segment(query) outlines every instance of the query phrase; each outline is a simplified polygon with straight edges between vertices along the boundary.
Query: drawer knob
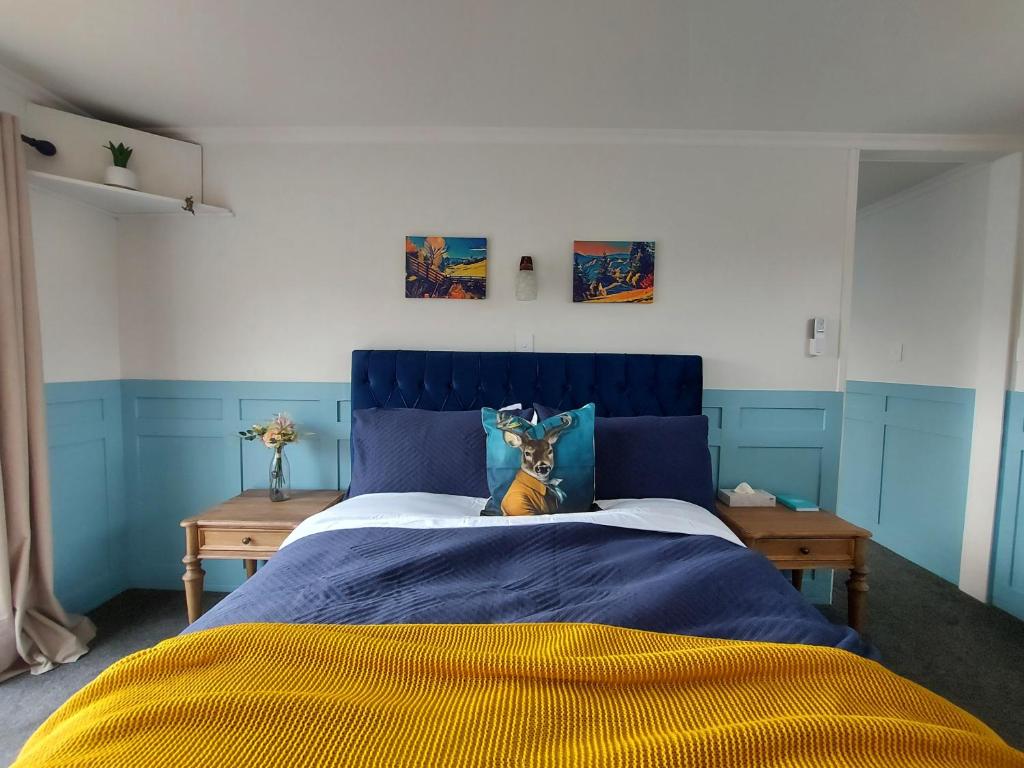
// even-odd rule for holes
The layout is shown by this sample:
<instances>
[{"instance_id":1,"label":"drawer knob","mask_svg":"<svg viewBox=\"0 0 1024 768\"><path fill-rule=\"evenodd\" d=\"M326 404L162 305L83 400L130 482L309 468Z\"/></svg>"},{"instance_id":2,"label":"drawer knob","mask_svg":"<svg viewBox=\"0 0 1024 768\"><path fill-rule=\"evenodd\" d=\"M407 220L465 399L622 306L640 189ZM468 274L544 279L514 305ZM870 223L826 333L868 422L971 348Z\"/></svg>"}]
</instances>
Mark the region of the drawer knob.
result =
<instances>
[{"instance_id":1,"label":"drawer knob","mask_svg":"<svg viewBox=\"0 0 1024 768\"><path fill-rule=\"evenodd\" d=\"M800 554L804 555L808 555L810 554L810 550L809 548L805 546L801 546L799 549Z\"/></svg>"},{"instance_id":2,"label":"drawer knob","mask_svg":"<svg viewBox=\"0 0 1024 768\"><path fill-rule=\"evenodd\" d=\"M242 544L245 545L251 544L252 540L250 536L245 536L242 540Z\"/></svg>"}]
</instances>

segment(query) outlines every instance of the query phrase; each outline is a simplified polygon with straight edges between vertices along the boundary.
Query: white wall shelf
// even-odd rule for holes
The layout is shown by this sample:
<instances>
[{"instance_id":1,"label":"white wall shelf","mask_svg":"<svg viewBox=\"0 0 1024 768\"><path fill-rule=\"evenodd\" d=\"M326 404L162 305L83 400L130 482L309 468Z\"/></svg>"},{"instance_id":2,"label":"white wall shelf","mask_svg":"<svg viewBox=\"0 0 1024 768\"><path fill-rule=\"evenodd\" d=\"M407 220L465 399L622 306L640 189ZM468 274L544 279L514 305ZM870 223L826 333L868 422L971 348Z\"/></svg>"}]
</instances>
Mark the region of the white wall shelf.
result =
<instances>
[{"instance_id":1,"label":"white wall shelf","mask_svg":"<svg viewBox=\"0 0 1024 768\"><path fill-rule=\"evenodd\" d=\"M106 211L116 216L155 215L175 215L191 217L183 208L184 200L132 190L31 170L27 172L32 186L75 199L89 206ZM214 216L229 217L234 215L232 210L196 202L194 206L196 216Z\"/></svg>"}]
</instances>

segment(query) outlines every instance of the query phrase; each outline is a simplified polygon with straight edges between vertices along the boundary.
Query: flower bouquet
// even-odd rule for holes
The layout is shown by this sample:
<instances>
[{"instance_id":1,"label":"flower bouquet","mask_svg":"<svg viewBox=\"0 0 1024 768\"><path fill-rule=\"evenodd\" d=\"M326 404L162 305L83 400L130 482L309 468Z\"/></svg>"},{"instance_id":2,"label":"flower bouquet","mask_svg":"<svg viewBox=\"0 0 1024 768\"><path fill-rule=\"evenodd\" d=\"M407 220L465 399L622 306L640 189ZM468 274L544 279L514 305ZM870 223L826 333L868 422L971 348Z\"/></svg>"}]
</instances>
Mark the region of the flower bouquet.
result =
<instances>
[{"instance_id":1,"label":"flower bouquet","mask_svg":"<svg viewBox=\"0 0 1024 768\"><path fill-rule=\"evenodd\" d=\"M272 501L286 501L290 495L290 469L287 458L284 453L285 446L298 441L299 435L294 422L285 413L278 413L273 420L264 424L256 424L244 431L239 432L240 437L248 441L259 440L274 451L269 474L269 494Z\"/></svg>"}]
</instances>

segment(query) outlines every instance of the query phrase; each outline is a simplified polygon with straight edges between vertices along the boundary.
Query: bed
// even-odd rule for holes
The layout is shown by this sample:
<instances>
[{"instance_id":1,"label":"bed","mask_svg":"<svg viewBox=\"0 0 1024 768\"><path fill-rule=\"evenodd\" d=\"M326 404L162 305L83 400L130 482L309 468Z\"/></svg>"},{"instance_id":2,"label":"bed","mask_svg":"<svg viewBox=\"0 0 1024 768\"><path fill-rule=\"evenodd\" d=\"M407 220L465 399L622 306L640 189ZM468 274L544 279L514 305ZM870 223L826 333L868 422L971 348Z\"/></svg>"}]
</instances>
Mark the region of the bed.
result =
<instances>
[{"instance_id":1,"label":"bed","mask_svg":"<svg viewBox=\"0 0 1024 768\"><path fill-rule=\"evenodd\" d=\"M878 652L849 628L828 623L761 555L746 549L707 506L677 498L603 498L588 512L520 517L482 516L483 496L417 489L408 455L375 454L374 471L394 461L381 484L303 522L266 566L178 637L117 663L55 713L27 744L16 766L84 765L878 765L1024 765L1024 760L977 719L878 665ZM353 353L352 420L381 408L444 413L538 403L566 411L592 402L600 417L693 417L701 412L702 363L696 356L421 352L362 350ZM353 456L354 486L370 470ZM457 456L466 446L450 445L439 454ZM450 469L441 462L430 478Z\"/></svg>"}]
</instances>

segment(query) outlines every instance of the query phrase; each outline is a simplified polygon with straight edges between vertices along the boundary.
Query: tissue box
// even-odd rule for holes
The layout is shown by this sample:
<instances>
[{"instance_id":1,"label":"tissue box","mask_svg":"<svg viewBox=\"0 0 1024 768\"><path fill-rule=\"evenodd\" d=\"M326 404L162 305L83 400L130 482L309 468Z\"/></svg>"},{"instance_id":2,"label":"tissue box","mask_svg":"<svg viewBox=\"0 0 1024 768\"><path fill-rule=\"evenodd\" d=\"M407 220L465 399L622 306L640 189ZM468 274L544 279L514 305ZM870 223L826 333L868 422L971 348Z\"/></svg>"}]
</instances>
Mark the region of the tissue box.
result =
<instances>
[{"instance_id":1,"label":"tissue box","mask_svg":"<svg viewBox=\"0 0 1024 768\"><path fill-rule=\"evenodd\" d=\"M732 489L720 489L718 492L718 498L728 506L733 507L768 507L775 506L776 502L776 497L772 494L763 490L757 490L753 493L738 493Z\"/></svg>"}]
</instances>

